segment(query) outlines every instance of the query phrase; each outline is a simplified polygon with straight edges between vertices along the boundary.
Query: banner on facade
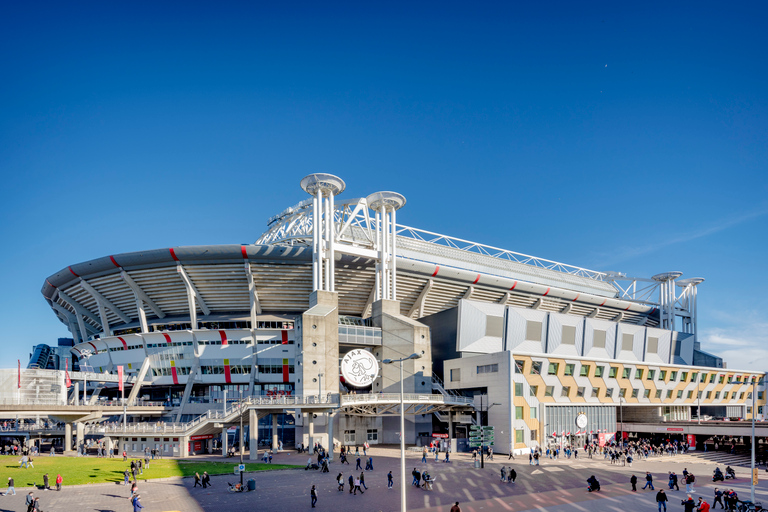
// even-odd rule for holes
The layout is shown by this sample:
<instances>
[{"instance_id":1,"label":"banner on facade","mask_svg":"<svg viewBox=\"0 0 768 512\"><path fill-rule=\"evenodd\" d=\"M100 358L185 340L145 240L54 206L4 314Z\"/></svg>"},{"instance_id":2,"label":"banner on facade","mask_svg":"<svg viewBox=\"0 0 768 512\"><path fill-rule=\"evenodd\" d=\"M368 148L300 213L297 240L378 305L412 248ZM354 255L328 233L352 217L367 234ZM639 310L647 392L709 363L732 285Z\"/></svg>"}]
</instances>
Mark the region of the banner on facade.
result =
<instances>
[{"instance_id":1,"label":"banner on facade","mask_svg":"<svg viewBox=\"0 0 768 512\"><path fill-rule=\"evenodd\" d=\"M123 367L124 366L120 365L117 367L118 371L118 390L122 392L124 388L123 379Z\"/></svg>"}]
</instances>

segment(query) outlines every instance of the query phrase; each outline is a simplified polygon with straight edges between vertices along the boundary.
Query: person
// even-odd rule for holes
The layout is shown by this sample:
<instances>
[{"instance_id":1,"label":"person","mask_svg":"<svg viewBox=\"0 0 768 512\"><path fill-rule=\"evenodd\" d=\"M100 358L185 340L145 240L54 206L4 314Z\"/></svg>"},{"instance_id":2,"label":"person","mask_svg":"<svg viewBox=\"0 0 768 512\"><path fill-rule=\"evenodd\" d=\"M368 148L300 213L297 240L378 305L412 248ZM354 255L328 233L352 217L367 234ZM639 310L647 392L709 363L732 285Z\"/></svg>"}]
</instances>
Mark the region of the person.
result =
<instances>
[{"instance_id":1,"label":"person","mask_svg":"<svg viewBox=\"0 0 768 512\"><path fill-rule=\"evenodd\" d=\"M418 472L415 467L412 472L413 482L412 480L412 485L417 485L418 478L420 478L416 476L419 475L419 472Z\"/></svg>"},{"instance_id":2,"label":"person","mask_svg":"<svg viewBox=\"0 0 768 512\"><path fill-rule=\"evenodd\" d=\"M357 455L356 462L356 466L355 470L361 469L359 470L362 470L363 469L361 465L361 458L358 456Z\"/></svg>"},{"instance_id":3,"label":"person","mask_svg":"<svg viewBox=\"0 0 768 512\"><path fill-rule=\"evenodd\" d=\"M690 494L688 494L686 499L681 501L681 503L684 507L684 512L694 512L694 511L696 504Z\"/></svg>"},{"instance_id":4,"label":"person","mask_svg":"<svg viewBox=\"0 0 768 512\"><path fill-rule=\"evenodd\" d=\"M208 487L212 487L212 485L210 481L210 475L206 472L208 471L204 471L202 478L203 482L203 486L204 488Z\"/></svg>"},{"instance_id":5,"label":"person","mask_svg":"<svg viewBox=\"0 0 768 512\"><path fill-rule=\"evenodd\" d=\"M674 487L678 492L680 489L678 483L678 477L675 472L671 472L670 474L670 478L669 487L671 491Z\"/></svg>"},{"instance_id":6,"label":"person","mask_svg":"<svg viewBox=\"0 0 768 512\"><path fill-rule=\"evenodd\" d=\"M356 495L358 491L359 490L361 494L364 494L363 490L361 488L361 483L359 478L355 478L354 481L354 495Z\"/></svg>"},{"instance_id":7,"label":"person","mask_svg":"<svg viewBox=\"0 0 768 512\"><path fill-rule=\"evenodd\" d=\"M658 505L658 511L661 512L663 511L666 512L666 503L668 499L663 489L660 489L656 496L656 501Z\"/></svg>"},{"instance_id":8,"label":"person","mask_svg":"<svg viewBox=\"0 0 768 512\"><path fill-rule=\"evenodd\" d=\"M643 488L643 490L647 488L648 486L652 490L654 490L653 482L653 478L650 472L646 472L646 484Z\"/></svg>"},{"instance_id":9,"label":"person","mask_svg":"<svg viewBox=\"0 0 768 512\"><path fill-rule=\"evenodd\" d=\"M373 471L373 462L372 457L371 455L368 459L367 466L367 470Z\"/></svg>"},{"instance_id":10,"label":"person","mask_svg":"<svg viewBox=\"0 0 768 512\"><path fill-rule=\"evenodd\" d=\"M138 494L138 487L137 482L133 482L131 485L130 494L131 498L132 498Z\"/></svg>"},{"instance_id":11,"label":"person","mask_svg":"<svg viewBox=\"0 0 768 512\"><path fill-rule=\"evenodd\" d=\"M48 473L45 473L43 477L44 481L44 491L48 491L49 489L49 477Z\"/></svg>"},{"instance_id":12,"label":"person","mask_svg":"<svg viewBox=\"0 0 768 512\"><path fill-rule=\"evenodd\" d=\"M63 480L62 476L59 474L58 473L55 481L56 485L56 490L59 491L60 491L62 486Z\"/></svg>"},{"instance_id":13,"label":"person","mask_svg":"<svg viewBox=\"0 0 768 512\"><path fill-rule=\"evenodd\" d=\"M426 464L427 460L427 448L428 447L424 446L422 452L422 463Z\"/></svg>"},{"instance_id":14,"label":"person","mask_svg":"<svg viewBox=\"0 0 768 512\"><path fill-rule=\"evenodd\" d=\"M344 480L342 472L337 475L338 489L338 491L342 491L343 493L344 487Z\"/></svg>"},{"instance_id":15,"label":"person","mask_svg":"<svg viewBox=\"0 0 768 512\"><path fill-rule=\"evenodd\" d=\"M27 496L25 498L25 503L27 507L28 510L32 510L34 505L34 497L33 492L29 492Z\"/></svg>"},{"instance_id":16,"label":"person","mask_svg":"<svg viewBox=\"0 0 768 512\"><path fill-rule=\"evenodd\" d=\"M724 493L718 489L720 488L715 488L714 491L714 500L712 505L712 509L715 509L717 504L720 503L721 507L721 509L725 509L725 507L722 500L723 494Z\"/></svg>"},{"instance_id":17,"label":"person","mask_svg":"<svg viewBox=\"0 0 768 512\"><path fill-rule=\"evenodd\" d=\"M637 479L636 475L633 474L630 479L630 482L632 486L632 491L635 492L636 492Z\"/></svg>"},{"instance_id":18,"label":"person","mask_svg":"<svg viewBox=\"0 0 768 512\"><path fill-rule=\"evenodd\" d=\"M317 495L316 486L312 485L310 492L311 498L311 507L314 508L316 507L317 499Z\"/></svg>"},{"instance_id":19,"label":"person","mask_svg":"<svg viewBox=\"0 0 768 512\"><path fill-rule=\"evenodd\" d=\"M140 501L140 495L137 494L137 495L133 497L132 502L134 508L134 512L138 512L142 509L144 508Z\"/></svg>"},{"instance_id":20,"label":"person","mask_svg":"<svg viewBox=\"0 0 768 512\"><path fill-rule=\"evenodd\" d=\"M353 475L350 475L348 480L349 488L349 493L352 494L354 489L354 479Z\"/></svg>"},{"instance_id":21,"label":"person","mask_svg":"<svg viewBox=\"0 0 768 512\"><path fill-rule=\"evenodd\" d=\"M510 483L514 483L516 479L517 474L514 468L510 468L508 475L508 479L507 482Z\"/></svg>"},{"instance_id":22,"label":"person","mask_svg":"<svg viewBox=\"0 0 768 512\"><path fill-rule=\"evenodd\" d=\"M50 451L50 455L51 457L55 456L55 449L52 444Z\"/></svg>"},{"instance_id":23,"label":"person","mask_svg":"<svg viewBox=\"0 0 768 512\"><path fill-rule=\"evenodd\" d=\"M593 474L592 476L591 476L587 479L588 485L589 483L588 490L589 492L598 491L600 490L600 486L599 482Z\"/></svg>"},{"instance_id":24,"label":"person","mask_svg":"<svg viewBox=\"0 0 768 512\"><path fill-rule=\"evenodd\" d=\"M124 449L122 453L123 459L123 461L127 461L127 453Z\"/></svg>"},{"instance_id":25,"label":"person","mask_svg":"<svg viewBox=\"0 0 768 512\"><path fill-rule=\"evenodd\" d=\"M139 459L137 463L137 468L138 466L139 473L143 475L143 464L141 459Z\"/></svg>"},{"instance_id":26,"label":"person","mask_svg":"<svg viewBox=\"0 0 768 512\"><path fill-rule=\"evenodd\" d=\"M194 483L193 488L198 486L198 485L202 486L200 477L199 472L195 472L194 479ZM126 484L127 484L128 478L128 471L126 470L125 476L126 480Z\"/></svg>"},{"instance_id":27,"label":"person","mask_svg":"<svg viewBox=\"0 0 768 512\"><path fill-rule=\"evenodd\" d=\"M392 471L390 470L387 476L388 485L387 483L388 490L393 488L393 478Z\"/></svg>"},{"instance_id":28,"label":"person","mask_svg":"<svg viewBox=\"0 0 768 512\"><path fill-rule=\"evenodd\" d=\"M445 463L450 463L449 457L450 451L449 449L446 449L445 453L445 457L443 461Z\"/></svg>"},{"instance_id":29,"label":"person","mask_svg":"<svg viewBox=\"0 0 768 512\"><path fill-rule=\"evenodd\" d=\"M703 501L703 500L702 496L698 498L698 502L696 505L696 511L699 512L709 512L710 510L710 506L707 502Z\"/></svg>"},{"instance_id":30,"label":"person","mask_svg":"<svg viewBox=\"0 0 768 512\"><path fill-rule=\"evenodd\" d=\"M9 494L13 495L17 494L15 492L15 488L14 481L12 477L8 477L8 489L4 495L9 495Z\"/></svg>"},{"instance_id":31,"label":"person","mask_svg":"<svg viewBox=\"0 0 768 512\"><path fill-rule=\"evenodd\" d=\"M726 478L736 479L735 478L735 471L729 466L727 466L726 469Z\"/></svg>"},{"instance_id":32,"label":"person","mask_svg":"<svg viewBox=\"0 0 768 512\"><path fill-rule=\"evenodd\" d=\"M450 512L461 512L461 508L459 506L459 502L455 502L455 504L451 507Z\"/></svg>"},{"instance_id":33,"label":"person","mask_svg":"<svg viewBox=\"0 0 768 512\"><path fill-rule=\"evenodd\" d=\"M506 466L502 466L501 470L500 471L500 480L502 483L507 481L507 471Z\"/></svg>"},{"instance_id":34,"label":"person","mask_svg":"<svg viewBox=\"0 0 768 512\"><path fill-rule=\"evenodd\" d=\"M361 471L360 476L360 483L361 487L366 489L367 491L368 489L364 480L364 472Z\"/></svg>"},{"instance_id":35,"label":"person","mask_svg":"<svg viewBox=\"0 0 768 512\"><path fill-rule=\"evenodd\" d=\"M724 481L724 477L719 467L716 467L716 468L713 475L713 481Z\"/></svg>"}]
</instances>

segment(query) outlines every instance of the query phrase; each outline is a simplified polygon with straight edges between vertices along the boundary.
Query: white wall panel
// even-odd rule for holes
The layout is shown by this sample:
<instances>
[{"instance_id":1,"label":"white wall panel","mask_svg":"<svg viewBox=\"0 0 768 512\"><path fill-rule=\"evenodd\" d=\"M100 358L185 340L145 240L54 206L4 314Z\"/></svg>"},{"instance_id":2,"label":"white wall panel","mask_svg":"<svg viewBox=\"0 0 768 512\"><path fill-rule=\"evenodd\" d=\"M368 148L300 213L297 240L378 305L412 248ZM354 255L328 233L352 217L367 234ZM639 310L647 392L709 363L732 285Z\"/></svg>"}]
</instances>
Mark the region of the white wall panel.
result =
<instances>
[{"instance_id":1,"label":"white wall panel","mask_svg":"<svg viewBox=\"0 0 768 512\"><path fill-rule=\"evenodd\" d=\"M616 323L608 321L586 318L585 323L584 350L584 356L598 358L612 359L615 353L616 333ZM595 346L595 331L605 331L605 338L604 347Z\"/></svg>"},{"instance_id":2,"label":"white wall panel","mask_svg":"<svg viewBox=\"0 0 768 512\"><path fill-rule=\"evenodd\" d=\"M504 305L480 303L475 301L461 300L459 304L459 321L457 337L457 350L461 352L486 353L495 353L503 350L503 343L502 339L503 329ZM488 332L489 318L491 318L490 325L500 325L501 329L497 332Z\"/></svg>"},{"instance_id":3,"label":"white wall panel","mask_svg":"<svg viewBox=\"0 0 768 512\"><path fill-rule=\"evenodd\" d=\"M646 344L644 361L651 363L670 363L671 345L671 331L648 327L646 330ZM651 338L658 338L658 348L657 353L652 353L648 352L649 346L649 342Z\"/></svg>"},{"instance_id":4,"label":"white wall panel","mask_svg":"<svg viewBox=\"0 0 768 512\"><path fill-rule=\"evenodd\" d=\"M547 313L542 311L523 309L524 308L507 307L507 327L506 336L507 350L511 350L525 352L544 353L547 331ZM539 335L540 340L528 339L527 332L527 321L537 322L541 322L541 331Z\"/></svg>"},{"instance_id":5,"label":"white wall panel","mask_svg":"<svg viewBox=\"0 0 768 512\"><path fill-rule=\"evenodd\" d=\"M549 313L547 344L546 349L547 353L565 356L581 356L583 347L584 318L556 313ZM575 328L575 343L571 344L563 343L563 326Z\"/></svg>"},{"instance_id":6,"label":"white wall panel","mask_svg":"<svg viewBox=\"0 0 768 512\"><path fill-rule=\"evenodd\" d=\"M645 349L645 327L619 323L616 344L616 359L624 361L642 361ZM624 341L625 335L632 338L632 346L631 350L624 350Z\"/></svg>"}]
</instances>

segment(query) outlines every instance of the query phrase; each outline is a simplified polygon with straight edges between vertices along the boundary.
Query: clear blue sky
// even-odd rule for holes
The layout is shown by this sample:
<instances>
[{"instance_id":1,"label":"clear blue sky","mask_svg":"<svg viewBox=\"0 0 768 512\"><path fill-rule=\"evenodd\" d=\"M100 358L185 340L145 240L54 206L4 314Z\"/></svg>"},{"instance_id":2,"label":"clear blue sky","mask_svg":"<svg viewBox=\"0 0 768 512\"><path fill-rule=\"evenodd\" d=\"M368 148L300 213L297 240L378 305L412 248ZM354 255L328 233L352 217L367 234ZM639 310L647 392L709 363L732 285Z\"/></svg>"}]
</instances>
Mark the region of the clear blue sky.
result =
<instances>
[{"instance_id":1,"label":"clear blue sky","mask_svg":"<svg viewBox=\"0 0 768 512\"><path fill-rule=\"evenodd\" d=\"M253 242L266 227L266 218L305 197L297 182L309 172L333 172L348 181L347 198L383 189L402 192L409 201L397 219L403 223L581 266L645 276L672 269L708 279L700 288L700 330L705 349L724 355L731 367L768 370L768 315L766 255L768 228L768 41L766 3L646 2L480 2L395 3L204 2L5 2L0 5L0 219L0 326L0 368L26 362L32 345L68 335L39 293L45 277L68 265L113 253L181 245Z\"/></svg>"}]
</instances>

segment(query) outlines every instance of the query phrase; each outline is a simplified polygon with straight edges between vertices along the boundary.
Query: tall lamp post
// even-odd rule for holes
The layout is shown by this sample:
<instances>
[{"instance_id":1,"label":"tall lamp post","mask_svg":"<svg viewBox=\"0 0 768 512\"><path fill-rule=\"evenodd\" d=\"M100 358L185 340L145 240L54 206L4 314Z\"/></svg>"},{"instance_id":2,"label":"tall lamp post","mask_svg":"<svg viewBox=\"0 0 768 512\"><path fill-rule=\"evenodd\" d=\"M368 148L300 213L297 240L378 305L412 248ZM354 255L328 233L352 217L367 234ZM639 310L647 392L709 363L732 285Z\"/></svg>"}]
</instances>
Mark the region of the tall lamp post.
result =
<instances>
[{"instance_id":1,"label":"tall lamp post","mask_svg":"<svg viewBox=\"0 0 768 512\"><path fill-rule=\"evenodd\" d=\"M620 436L619 445L622 449L623 447L623 398L619 396L620 404Z\"/></svg>"},{"instance_id":2,"label":"tall lamp post","mask_svg":"<svg viewBox=\"0 0 768 512\"><path fill-rule=\"evenodd\" d=\"M755 427L756 405L756 386L757 378L753 376L752 404L751 443L751 500L754 505L755 499Z\"/></svg>"},{"instance_id":3,"label":"tall lamp post","mask_svg":"<svg viewBox=\"0 0 768 512\"><path fill-rule=\"evenodd\" d=\"M384 359L381 363L386 364L399 363L400 371L400 444L401 452L400 456L401 460L400 474L401 480L401 512L406 512L406 488L405 451L404 428L404 412L403 367L403 361L413 359L417 359L422 357L420 354L414 353L404 358L396 359Z\"/></svg>"}]
</instances>

